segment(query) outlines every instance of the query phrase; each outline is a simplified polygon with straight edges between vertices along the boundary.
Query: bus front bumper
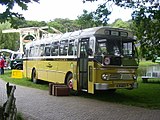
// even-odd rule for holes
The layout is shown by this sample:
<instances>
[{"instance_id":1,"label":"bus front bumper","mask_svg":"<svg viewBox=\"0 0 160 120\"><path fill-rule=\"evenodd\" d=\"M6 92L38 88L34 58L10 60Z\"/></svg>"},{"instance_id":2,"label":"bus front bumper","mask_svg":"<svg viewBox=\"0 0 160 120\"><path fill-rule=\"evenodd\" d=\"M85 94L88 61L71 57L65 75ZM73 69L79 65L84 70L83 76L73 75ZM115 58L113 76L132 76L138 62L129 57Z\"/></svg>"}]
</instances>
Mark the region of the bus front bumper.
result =
<instances>
[{"instance_id":1,"label":"bus front bumper","mask_svg":"<svg viewBox=\"0 0 160 120\"><path fill-rule=\"evenodd\" d=\"M95 90L105 90L109 89L109 85L105 83L95 83Z\"/></svg>"},{"instance_id":2,"label":"bus front bumper","mask_svg":"<svg viewBox=\"0 0 160 120\"><path fill-rule=\"evenodd\" d=\"M134 88L138 88L138 84L139 83L135 82L131 84L124 83L126 84L121 83L123 84L108 85L110 84L106 83L95 83L95 90L105 90L112 89L125 88L129 88L133 89Z\"/></svg>"}]
</instances>

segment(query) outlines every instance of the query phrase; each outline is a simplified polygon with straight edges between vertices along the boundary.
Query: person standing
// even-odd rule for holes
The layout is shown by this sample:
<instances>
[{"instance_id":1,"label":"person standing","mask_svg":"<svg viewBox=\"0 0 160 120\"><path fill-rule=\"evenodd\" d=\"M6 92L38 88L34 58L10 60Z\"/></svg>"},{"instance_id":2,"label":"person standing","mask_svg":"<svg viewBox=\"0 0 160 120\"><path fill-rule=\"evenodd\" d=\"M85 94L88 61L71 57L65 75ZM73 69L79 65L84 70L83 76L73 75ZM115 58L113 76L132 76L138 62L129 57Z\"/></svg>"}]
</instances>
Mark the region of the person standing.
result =
<instances>
[{"instance_id":1,"label":"person standing","mask_svg":"<svg viewBox=\"0 0 160 120\"><path fill-rule=\"evenodd\" d=\"M4 74L4 71L5 61L1 55L0 57L0 74Z\"/></svg>"}]
</instances>

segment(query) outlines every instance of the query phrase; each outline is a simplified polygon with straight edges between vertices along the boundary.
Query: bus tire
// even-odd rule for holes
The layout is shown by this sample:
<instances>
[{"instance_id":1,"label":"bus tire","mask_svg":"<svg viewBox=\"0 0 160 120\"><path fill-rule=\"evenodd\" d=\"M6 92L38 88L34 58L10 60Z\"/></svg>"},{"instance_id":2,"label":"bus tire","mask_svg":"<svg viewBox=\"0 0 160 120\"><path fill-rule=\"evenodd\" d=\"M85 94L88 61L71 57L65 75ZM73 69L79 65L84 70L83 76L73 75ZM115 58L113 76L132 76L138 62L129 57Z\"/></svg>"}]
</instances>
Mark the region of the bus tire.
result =
<instances>
[{"instance_id":1,"label":"bus tire","mask_svg":"<svg viewBox=\"0 0 160 120\"><path fill-rule=\"evenodd\" d=\"M38 83L37 74L35 69L32 70L31 80L32 82L37 84Z\"/></svg>"},{"instance_id":2,"label":"bus tire","mask_svg":"<svg viewBox=\"0 0 160 120\"><path fill-rule=\"evenodd\" d=\"M67 87L68 85L69 90L69 94L76 95L77 95L77 91L73 90L73 83L72 79L73 77L71 73L67 76L66 83Z\"/></svg>"}]
</instances>

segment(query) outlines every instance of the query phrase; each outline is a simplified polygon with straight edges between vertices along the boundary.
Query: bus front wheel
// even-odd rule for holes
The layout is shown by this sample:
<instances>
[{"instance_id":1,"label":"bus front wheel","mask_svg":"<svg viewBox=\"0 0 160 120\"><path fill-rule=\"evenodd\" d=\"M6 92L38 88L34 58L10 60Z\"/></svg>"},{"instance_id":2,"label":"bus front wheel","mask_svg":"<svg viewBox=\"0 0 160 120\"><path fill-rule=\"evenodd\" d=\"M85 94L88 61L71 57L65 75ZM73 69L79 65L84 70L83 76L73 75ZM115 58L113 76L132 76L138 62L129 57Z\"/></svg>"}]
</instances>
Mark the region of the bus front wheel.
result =
<instances>
[{"instance_id":1,"label":"bus front wheel","mask_svg":"<svg viewBox=\"0 0 160 120\"><path fill-rule=\"evenodd\" d=\"M38 83L36 70L34 68L32 71L31 80L34 81L32 82L37 84Z\"/></svg>"},{"instance_id":2,"label":"bus front wheel","mask_svg":"<svg viewBox=\"0 0 160 120\"><path fill-rule=\"evenodd\" d=\"M67 87L68 85L69 90L69 94L76 95L77 95L77 92L73 90L73 82L72 78L73 78L72 74L70 74L67 76L66 83Z\"/></svg>"}]
</instances>

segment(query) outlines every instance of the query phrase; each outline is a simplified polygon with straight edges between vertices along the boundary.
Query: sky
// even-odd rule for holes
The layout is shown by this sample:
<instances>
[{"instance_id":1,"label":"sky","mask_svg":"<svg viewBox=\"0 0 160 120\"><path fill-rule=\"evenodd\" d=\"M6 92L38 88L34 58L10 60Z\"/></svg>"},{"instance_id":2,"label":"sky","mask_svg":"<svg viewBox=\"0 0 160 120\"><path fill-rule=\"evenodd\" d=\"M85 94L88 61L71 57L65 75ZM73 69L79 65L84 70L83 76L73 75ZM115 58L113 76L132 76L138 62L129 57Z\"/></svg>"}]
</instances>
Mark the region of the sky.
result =
<instances>
[{"instance_id":1,"label":"sky","mask_svg":"<svg viewBox=\"0 0 160 120\"><path fill-rule=\"evenodd\" d=\"M95 11L99 4L105 2L105 0L99 0L95 2L89 2L83 3L82 0L40 0L40 3L35 3L35 2L28 4L28 10L26 11L22 11L20 7L17 5L15 5L13 11L16 12L22 13L26 20L45 21L47 22L50 21L54 20L56 18L67 18L73 20L77 19L77 16L79 16L83 14L83 11L84 9L88 11L88 12ZM108 9L112 11L112 14L108 17L111 19L107 22L110 23L114 22L116 19L120 18L124 21L131 19L131 15L132 11L131 9L124 9L120 7L118 7L110 3L110 4L107 5ZM0 11L1 13L4 9L4 7L0 6Z\"/></svg>"}]
</instances>

